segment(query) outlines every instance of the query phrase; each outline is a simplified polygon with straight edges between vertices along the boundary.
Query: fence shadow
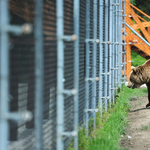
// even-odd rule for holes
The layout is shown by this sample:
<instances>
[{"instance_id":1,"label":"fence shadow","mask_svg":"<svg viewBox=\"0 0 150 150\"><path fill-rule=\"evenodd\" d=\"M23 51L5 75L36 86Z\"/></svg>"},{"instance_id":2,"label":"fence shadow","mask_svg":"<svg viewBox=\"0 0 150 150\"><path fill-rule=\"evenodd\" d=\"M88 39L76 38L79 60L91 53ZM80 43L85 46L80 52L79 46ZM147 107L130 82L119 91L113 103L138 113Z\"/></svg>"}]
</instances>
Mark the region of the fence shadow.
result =
<instances>
[{"instance_id":1,"label":"fence shadow","mask_svg":"<svg viewBox=\"0 0 150 150\"><path fill-rule=\"evenodd\" d=\"M136 112L141 110L150 109L150 107L148 108L144 107L146 108L142 108L130 111L131 112Z\"/></svg>"}]
</instances>

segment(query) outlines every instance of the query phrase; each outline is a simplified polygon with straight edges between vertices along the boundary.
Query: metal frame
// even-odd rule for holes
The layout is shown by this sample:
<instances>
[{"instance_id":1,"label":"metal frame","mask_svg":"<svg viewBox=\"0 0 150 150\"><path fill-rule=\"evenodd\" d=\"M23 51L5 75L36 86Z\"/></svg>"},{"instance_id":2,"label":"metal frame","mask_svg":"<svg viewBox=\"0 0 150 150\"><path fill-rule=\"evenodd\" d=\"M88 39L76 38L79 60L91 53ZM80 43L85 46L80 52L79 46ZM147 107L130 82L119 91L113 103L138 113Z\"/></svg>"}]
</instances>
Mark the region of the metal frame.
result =
<instances>
[{"instance_id":1,"label":"metal frame","mask_svg":"<svg viewBox=\"0 0 150 150\"><path fill-rule=\"evenodd\" d=\"M90 38L90 31L89 33L90 29L90 16L89 18L90 14L90 10L89 12L90 6L90 0L86 0L86 30L85 28L86 32L85 38L88 39ZM86 69L85 78L89 78L89 66L90 68L89 63L89 44L87 41L85 47L86 45ZM85 83L85 110L88 109L89 109L89 83L87 80ZM87 133L87 137L88 135L88 127L89 115L87 111L85 111L85 126Z\"/></svg>"},{"instance_id":2,"label":"metal frame","mask_svg":"<svg viewBox=\"0 0 150 150\"><path fill-rule=\"evenodd\" d=\"M1 55L0 62L1 60L0 67L1 74L0 94L0 115L1 113L0 120L0 149L7 150L7 142L9 135L8 130L9 132L9 127L7 118L5 116L8 112L9 114L9 108L8 104L9 100L9 57L8 38L8 32L7 30L3 30L4 27L9 25L9 19L8 11L7 6L8 8L8 0L1 0L0 3L0 12L1 10L0 17L0 33L1 31L0 38L1 42L0 43L0 53L1 51L0 57ZM3 16L2 14L3 11Z\"/></svg>"},{"instance_id":3,"label":"metal frame","mask_svg":"<svg viewBox=\"0 0 150 150\"><path fill-rule=\"evenodd\" d=\"M107 75L108 71L107 73L108 67L107 69L108 59L108 44L106 43L108 40L108 0L105 0L105 42L104 46L105 44L104 57L104 71L105 69L104 74L104 78L105 76L104 83L104 93L105 107L105 111L107 111L107 104L108 102L107 99L108 101L107 96L107 80L108 76Z\"/></svg>"},{"instance_id":4,"label":"metal frame","mask_svg":"<svg viewBox=\"0 0 150 150\"><path fill-rule=\"evenodd\" d=\"M36 78L35 95L35 128L36 144L36 148L37 150L41 150L42 149L43 141L43 136L42 138L43 132L43 126L42 128L43 122L43 103L44 97L43 93L44 81L44 61L43 54L44 56L43 45L43 1L41 0L36 0L35 3L35 39L35 74Z\"/></svg>"},{"instance_id":5,"label":"metal frame","mask_svg":"<svg viewBox=\"0 0 150 150\"><path fill-rule=\"evenodd\" d=\"M126 80L126 26L124 23L124 54L123 52L124 60L123 64L124 66L124 83ZM126 22L126 0L124 0L124 20L122 21Z\"/></svg>"},{"instance_id":6,"label":"metal frame","mask_svg":"<svg viewBox=\"0 0 150 150\"><path fill-rule=\"evenodd\" d=\"M100 111L100 113L102 117L103 107L103 103L102 103L103 101L102 96L103 92L103 88L102 81L103 83L102 79L103 75L101 74L103 74L102 70L103 62L103 54L102 56L103 52L102 51L103 47L102 43L100 42L99 51L100 51L99 56L100 54L99 59L99 64L100 62L99 67L99 72L100 70L99 76L100 80L99 81L99 103L100 107L99 105ZM99 10L100 8L99 14L100 18L99 31L99 35L100 41L102 41L103 41L103 33L102 35L103 31L103 1L101 0L99 0Z\"/></svg>"},{"instance_id":7,"label":"metal frame","mask_svg":"<svg viewBox=\"0 0 150 150\"><path fill-rule=\"evenodd\" d=\"M57 0L57 150L63 150L64 145L63 142L62 138L62 134L64 130L64 94L62 92L64 89L64 82L63 84L64 76L64 54L63 41L62 36L64 35L63 30L63 0Z\"/></svg>"},{"instance_id":8,"label":"metal frame","mask_svg":"<svg viewBox=\"0 0 150 150\"><path fill-rule=\"evenodd\" d=\"M85 3L86 8L85 37L85 93L84 122L88 137L89 120L93 117L93 126L96 127L96 113L100 113L100 117L103 115L103 111L107 111L108 106L111 107L111 102L115 103L115 91L119 86L121 89L122 77L122 65L124 65L124 75L125 73L125 63L126 59L125 50L124 51L124 63L122 63L122 46L126 47L126 38L124 38L124 45L122 42L122 0L93 0L93 9L90 5L91 0L86 0ZM72 0L74 8L73 11L74 35L64 35L64 0L56 0L57 18L57 82L57 99L56 97L57 105L57 129L56 150L64 150L65 146L64 137L68 137L74 140L74 148L78 150L79 107L79 63L80 59L79 54L80 38L79 34L80 14L80 0ZM22 120L26 121L31 119L32 116L30 112L25 112L29 117L21 117L24 115L17 113L19 112L10 113L8 104L9 96L9 49L8 45L9 41L8 33L11 32L15 34L22 34L23 32L21 26L13 26L9 25L8 2L8 0L0 0L0 9L3 13L0 17L1 21L0 23L1 29L0 40L1 44L0 47L1 52L0 59L1 63L0 72L1 76L0 101L0 114L1 112L0 121L0 149L7 150L9 133L8 119L19 121ZM35 3L35 44L35 78L36 82L35 99L35 134L36 142L35 146L37 150L43 149L43 102L44 74L43 39L43 0L36 0ZM74 51L74 74L73 89L65 89L64 86L65 79L64 78L64 70L65 66L64 61L64 41L73 41ZM64 105L64 95L73 96L73 116L74 120L73 127L73 131L64 131L64 112L65 114ZM130 28L136 35L136 33L129 25L125 23L125 11L124 14L124 33L127 27ZM97 93L97 84L99 87L98 99L99 101L98 106L96 105ZM92 65L90 62L90 53L92 53ZM91 10L93 13L92 20L90 20ZM99 9L99 27L98 25L98 7ZM99 63L99 72L97 72L97 63ZM92 92L92 99L90 99L89 92ZM92 83L92 89L88 88L90 87L89 81ZM92 51L90 51L90 43L92 43ZM92 69L92 78L90 75L90 69ZM92 108L89 108L90 101L92 104ZM94 37L90 40L90 33ZM99 28L99 40L97 35ZM89 26L91 22L93 29ZM145 41L146 44L150 45L150 44ZM92 114L90 118L89 112ZM137 35L144 41L138 34ZM124 6L126 5L124 0ZM99 57L97 55L99 51Z\"/></svg>"},{"instance_id":9,"label":"metal frame","mask_svg":"<svg viewBox=\"0 0 150 150\"><path fill-rule=\"evenodd\" d=\"M78 95L79 91L79 39L80 41L79 36L79 19L80 9L79 2L81 1L77 0L74 0L74 24L76 24L76 26L74 28L74 33L77 37L77 39L74 43L74 63L75 61L74 66L74 88L77 92L76 96L75 94L74 97L74 130L77 134L78 132L78 123L79 125L78 116L79 114L78 113L79 109L78 111L79 106L78 102L79 98L79 93ZM78 150L78 136L79 135L75 136L74 141L74 146L76 150Z\"/></svg>"},{"instance_id":10,"label":"metal frame","mask_svg":"<svg viewBox=\"0 0 150 150\"><path fill-rule=\"evenodd\" d=\"M97 38L97 0L93 0L93 39L96 40ZM93 61L92 66L92 75L93 79L96 78L96 71L97 57L96 59L97 55L96 57L97 53L97 45L95 41L93 44L93 54L92 63ZM96 81L92 82L92 109L95 110L96 108ZM93 115L94 121L93 119L94 128L95 130L96 122L96 113L97 112L93 111Z\"/></svg>"},{"instance_id":11,"label":"metal frame","mask_svg":"<svg viewBox=\"0 0 150 150\"><path fill-rule=\"evenodd\" d=\"M112 95L113 91L112 90L112 85L113 81L112 74L113 76L112 72L113 74L112 70L113 66L112 61L113 63L112 59L113 61L113 44L112 46L113 38L113 32L112 28L113 24L113 10L112 6L113 8L112 4L112 0L110 0L110 13L109 11L110 15L110 19L109 30L110 28L109 35L109 41L111 41L111 43L109 45L109 51L110 49L109 56L109 73L110 71L109 80L109 98L110 96L109 101L109 107L111 107L111 100L113 96Z\"/></svg>"},{"instance_id":12,"label":"metal frame","mask_svg":"<svg viewBox=\"0 0 150 150\"><path fill-rule=\"evenodd\" d=\"M74 22L76 25L75 29L74 27L74 33L77 35L64 35L64 27L63 22L64 24L63 15L63 0L57 0L57 140L56 144L57 150L63 150L64 148L64 142L63 137L65 136L70 137L74 137L74 146L77 150L78 148L78 100L79 80L79 0L75 1L74 2L75 7L74 8ZM64 50L63 41L66 40L65 36L66 38L67 36L67 41L75 41L74 44L74 89L64 89L64 83L63 83L65 79L64 78ZM64 94L71 95L75 96L74 97L74 131L70 131L68 132L64 131ZM77 39L78 37L78 41Z\"/></svg>"}]
</instances>

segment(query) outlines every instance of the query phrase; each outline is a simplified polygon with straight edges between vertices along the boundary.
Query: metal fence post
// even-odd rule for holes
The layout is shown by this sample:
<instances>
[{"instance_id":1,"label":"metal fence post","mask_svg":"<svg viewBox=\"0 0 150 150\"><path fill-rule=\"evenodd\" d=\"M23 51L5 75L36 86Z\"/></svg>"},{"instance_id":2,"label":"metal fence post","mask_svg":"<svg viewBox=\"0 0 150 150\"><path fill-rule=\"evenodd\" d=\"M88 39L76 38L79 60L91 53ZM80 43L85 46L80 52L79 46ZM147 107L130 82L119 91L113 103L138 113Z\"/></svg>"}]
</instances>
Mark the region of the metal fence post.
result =
<instances>
[{"instance_id":1,"label":"metal fence post","mask_svg":"<svg viewBox=\"0 0 150 150\"><path fill-rule=\"evenodd\" d=\"M126 0L124 0L124 63L123 61L124 65L124 83L126 80L126 23L125 25L126 19Z\"/></svg>"},{"instance_id":2,"label":"metal fence post","mask_svg":"<svg viewBox=\"0 0 150 150\"><path fill-rule=\"evenodd\" d=\"M94 0L93 3L93 39L96 40L97 38L97 0ZM93 58L92 62L93 60L92 64L93 70L92 75L93 79L97 78L96 77L96 67L97 61L96 57L97 51L97 45L95 41L93 44L93 50L92 54L93 52L93 56L92 60ZM96 108L96 82L95 80L93 81L92 86L92 109L95 110ZM93 121L94 125L94 129L95 129L96 123L96 113L94 110L93 113L94 123Z\"/></svg>"},{"instance_id":3,"label":"metal fence post","mask_svg":"<svg viewBox=\"0 0 150 150\"><path fill-rule=\"evenodd\" d=\"M119 61L118 66L119 70L117 71L119 71L118 76L119 74L119 82L118 80L119 84L120 89L121 88L122 78L122 0L118 0L118 5L119 3L118 10L118 40L119 46L118 44Z\"/></svg>"},{"instance_id":4,"label":"metal fence post","mask_svg":"<svg viewBox=\"0 0 150 150\"><path fill-rule=\"evenodd\" d=\"M110 43L109 48L110 52L109 53L109 74L110 72L109 79L109 105L111 108L111 103L112 95L113 91L112 93L112 70L113 66L112 63L113 61L112 56L113 44L112 46L113 38L112 40L113 36L113 32L112 34L113 30L111 29L113 29L112 25L113 26L112 18L113 20L112 13L112 0L110 0L110 13L109 11L110 15L110 19L109 30L110 34L109 32L109 39Z\"/></svg>"},{"instance_id":5,"label":"metal fence post","mask_svg":"<svg viewBox=\"0 0 150 150\"><path fill-rule=\"evenodd\" d=\"M120 51L119 47L120 49L119 36L119 23L120 25L119 18L119 10L120 12L119 7L120 3L119 5L119 0L116 0L117 7L116 8L116 17L117 19L116 24L116 28L117 26L116 30L117 42L116 40L117 44L117 69L118 67L117 74L117 84L119 88L120 86Z\"/></svg>"},{"instance_id":6,"label":"metal fence post","mask_svg":"<svg viewBox=\"0 0 150 150\"><path fill-rule=\"evenodd\" d=\"M108 0L105 0L105 45L104 43L105 47L105 53L104 60L105 58L104 62L105 68L104 69L105 75L104 73L105 78L104 83L104 92L105 106L105 111L107 111L107 85L108 71L108 66L107 68L108 62Z\"/></svg>"},{"instance_id":7,"label":"metal fence post","mask_svg":"<svg viewBox=\"0 0 150 150\"><path fill-rule=\"evenodd\" d=\"M117 72L118 68L117 65L118 61L118 57L117 44L117 16L116 18L117 14L116 16L117 12L117 7L116 0L114 2L114 7L115 5L114 10L114 30L115 40L115 44L114 48L115 46L114 50L114 54L115 60L114 59L115 65L115 82L114 80L115 84L115 87L119 85L115 83L119 82L118 81L118 77L117 79L118 72L117 74L118 70Z\"/></svg>"},{"instance_id":8,"label":"metal fence post","mask_svg":"<svg viewBox=\"0 0 150 150\"><path fill-rule=\"evenodd\" d=\"M89 109L89 82L87 81L85 81L85 124L87 133L87 137L88 135L88 127L89 115L87 111L86 110ZM90 14L90 0L86 0L86 39L89 39L90 37L90 16L89 18ZM86 69L85 78L89 78L89 44L87 41L85 47L86 45Z\"/></svg>"},{"instance_id":9,"label":"metal fence post","mask_svg":"<svg viewBox=\"0 0 150 150\"><path fill-rule=\"evenodd\" d=\"M118 7L119 3L117 3L117 0L115 1L116 3L115 16L116 20L115 21L116 24L115 25L116 27L115 28L116 34L115 32L116 40L116 69L117 67L116 72L116 85L118 88L119 84L119 65L118 67L119 63L119 56L118 51L119 53L118 48L119 43L118 40Z\"/></svg>"},{"instance_id":10,"label":"metal fence post","mask_svg":"<svg viewBox=\"0 0 150 150\"><path fill-rule=\"evenodd\" d=\"M63 91L64 83L63 84L64 80L64 47L62 37L64 33L63 30L63 0L57 0L57 150L63 150L64 145L62 137L62 133L64 130L64 96L62 92Z\"/></svg>"},{"instance_id":11,"label":"metal fence post","mask_svg":"<svg viewBox=\"0 0 150 150\"><path fill-rule=\"evenodd\" d=\"M79 3L80 0L74 0L74 26L75 24L74 29L74 33L77 37L77 39L74 43L74 89L76 89L77 93L74 97L74 131L78 132L78 111L79 107L78 103L79 95L78 96L79 90L79 16L80 12ZM78 150L78 137L77 135L74 139L74 144L75 150Z\"/></svg>"},{"instance_id":12,"label":"metal fence post","mask_svg":"<svg viewBox=\"0 0 150 150\"><path fill-rule=\"evenodd\" d=\"M8 38L8 34L7 30L4 29L4 27L7 27L9 23L8 6L8 0L1 0L0 3L0 40L0 72L1 76L0 83L0 120L0 149L3 150L7 150L7 148L9 133L8 134L9 127L7 117L6 119L5 114L7 114L9 110L9 105L8 107L9 99L9 53L8 42L9 44Z\"/></svg>"},{"instance_id":13,"label":"metal fence post","mask_svg":"<svg viewBox=\"0 0 150 150\"><path fill-rule=\"evenodd\" d=\"M117 50L117 64L116 64L118 69L117 70L117 87L120 87L120 48L119 37L120 39L119 34L120 34L119 31L120 20L119 19L119 10L120 12L119 8L119 4L120 6L119 0L116 0L116 36L117 48L116 52Z\"/></svg>"},{"instance_id":14,"label":"metal fence post","mask_svg":"<svg viewBox=\"0 0 150 150\"><path fill-rule=\"evenodd\" d=\"M116 80L116 51L115 53L116 49L116 40L115 31L116 33L115 28L116 30L115 21L115 12L116 14L115 10L116 6L115 5L115 0L112 0L112 6L113 14L112 18L113 20L112 24L113 32L113 38L112 39L113 43L112 58L113 59L112 64L112 85L113 99L113 103L115 103L115 91L116 87L115 89L116 84L115 86Z\"/></svg>"},{"instance_id":15,"label":"metal fence post","mask_svg":"<svg viewBox=\"0 0 150 150\"><path fill-rule=\"evenodd\" d=\"M123 14L122 7L122 0L120 0L119 11L120 9L119 14L119 16L120 20L119 18L120 22L119 31L120 35L119 39L120 43L119 41L120 45L120 89L122 86L122 75L123 61L122 62L123 59L122 58L123 54L122 56L123 52L122 54L123 51L122 46L123 48L122 34L122 27L123 29L122 22L122 12Z\"/></svg>"},{"instance_id":16,"label":"metal fence post","mask_svg":"<svg viewBox=\"0 0 150 150\"><path fill-rule=\"evenodd\" d=\"M43 149L42 145L43 143L43 127L42 129L43 121L43 91L44 83L43 79L44 69L43 46L43 1L41 0L36 0L35 3L35 73L36 79L35 96L35 127L36 145L36 149L39 150Z\"/></svg>"},{"instance_id":17,"label":"metal fence post","mask_svg":"<svg viewBox=\"0 0 150 150\"><path fill-rule=\"evenodd\" d=\"M78 90L79 82L78 84L79 79L79 56L78 58L79 53L78 48L79 50L79 38L76 43L75 41L74 50L75 54L74 59L76 62L73 63L75 63L74 70L75 72L78 68L78 71L73 74L75 75L74 78L74 87L77 89L64 89L64 81L65 83L64 74L64 40L69 41L74 41L78 38L77 37L76 35L64 35L64 22L63 18L64 16L63 11L64 9L63 0L57 0L57 144L57 150L63 150L64 148L64 137L74 137L74 139L77 135L78 114ZM73 95L74 102L74 122L75 120L74 127L75 131L64 131L64 94L71 96ZM79 34L79 24L74 29L74 30L78 36ZM75 23L79 23L79 15L75 14L74 18L77 22ZM79 9L79 2L77 1L73 4L76 4L76 7L74 11L78 9ZM75 145L77 148L77 137L75 140L76 145Z\"/></svg>"},{"instance_id":18,"label":"metal fence post","mask_svg":"<svg viewBox=\"0 0 150 150\"><path fill-rule=\"evenodd\" d=\"M100 53L99 51L99 64L100 62L99 67L99 103L100 113L102 117L103 107L103 97L102 99L103 95L103 45L101 41L103 41L103 33L102 35L103 31L103 1L101 0L99 0L99 14L100 18L99 25L99 38L100 42L99 49Z\"/></svg>"}]
</instances>

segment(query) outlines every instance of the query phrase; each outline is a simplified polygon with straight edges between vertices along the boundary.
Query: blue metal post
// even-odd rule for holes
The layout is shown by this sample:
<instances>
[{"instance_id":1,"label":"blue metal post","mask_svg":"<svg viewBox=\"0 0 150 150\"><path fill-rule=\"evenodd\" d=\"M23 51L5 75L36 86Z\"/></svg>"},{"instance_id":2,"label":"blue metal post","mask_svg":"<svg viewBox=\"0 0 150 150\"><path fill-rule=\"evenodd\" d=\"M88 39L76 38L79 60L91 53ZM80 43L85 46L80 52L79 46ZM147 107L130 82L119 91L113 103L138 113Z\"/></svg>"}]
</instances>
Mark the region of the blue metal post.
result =
<instances>
[{"instance_id":1,"label":"blue metal post","mask_svg":"<svg viewBox=\"0 0 150 150\"><path fill-rule=\"evenodd\" d=\"M117 17L116 15L117 19L117 28L118 26L117 31L117 44L118 42L117 49L118 54L117 52L118 56L118 60L117 65L118 71L118 75L117 76L118 80L117 83L119 88L120 86L120 35L119 31L120 23L120 17L119 16L120 12L119 14L120 10L119 7L120 9L119 5L120 6L119 0L116 0L117 5L118 3L117 8L117 12L116 13Z\"/></svg>"},{"instance_id":2,"label":"blue metal post","mask_svg":"<svg viewBox=\"0 0 150 150\"><path fill-rule=\"evenodd\" d=\"M95 39L97 39L97 0L94 0L93 3L93 39L97 40ZM92 62L93 60L92 65L93 69L92 76L94 78L96 78L96 68L97 60L96 56L97 52L97 45L95 41L93 44L93 56L92 60L93 58ZM92 84L92 109L96 109L96 82L95 80ZM94 122L94 128L95 130L96 120L96 113L94 110L93 114Z\"/></svg>"},{"instance_id":3,"label":"blue metal post","mask_svg":"<svg viewBox=\"0 0 150 150\"><path fill-rule=\"evenodd\" d=\"M6 30L3 29L7 26L8 26L9 22L8 7L8 0L1 0L0 3L0 40L0 77L0 114L0 149L3 150L7 150L8 148L8 141L7 141L9 136L8 129L9 131L8 121L5 117L5 114L7 114L9 110L9 105L8 107L9 99L9 47L8 34Z\"/></svg>"},{"instance_id":4,"label":"blue metal post","mask_svg":"<svg viewBox=\"0 0 150 150\"><path fill-rule=\"evenodd\" d=\"M64 76L64 47L62 37L64 33L63 30L63 24L64 26L63 19L63 0L57 0L57 150L63 150L64 144L63 145L62 133L64 130L64 96L62 92L64 87L64 82L63 84Z\"/></svg>"},{"instance_id":5,"label":"blue metal post","mask_svg":"<svg viewBox=\"0 0 150 150\"><path fill-rule=\"evenodd\" d=\"M117 28L116 32L117 30L116 36L117 34L117 44L118 42L117 47L117 54L118 58L117 65L118 70L117 71L117 81L118 87L121 87L120 82L120 78L121 80L120 75L120 68L121 68L120 64L121 66L120 61L121 63L120 53L121 49L120 51L120 28L119 30L120 26L120 16L119 18L120 12L120 5L119 0L116 0L117 5L116 9L117 7L116 12L117 24Z\"/></svg>"},{"instance_id":6,"label":"blue metal post","mask_svg":"<svg viewBox=\"0 0 150 150\"><path fill-rule=\"evenodd\" d=\"M120 79L121 85L120 85L122 88L122 74L123 62L123 58L122 60L123 56L123 47L122 34L122 27L123 29L122 22L123 22L122 17L122 12L123 14L122 9L122 0L120 0L120 5L119 6L120 10L119 8L120 12L119 10L120 14L119 16L120 18L120 29L119 27L120 32L119 30L120 36L120 43L119 41L120 45Z\"/></svg>"},{"instance_id":7,"label":"blue metal post","mask_svg":"<svg viewBox=\"0 0 150 150\"><path fill-rule=\"evenodd\" d=\"M100 41L99 50L99 103L100 113L102 117L103 107L103 103L102 103L103 101L102 96L103 98L102 92L103 94L103 43L102 45L103 37L103 33L102 35L103 31L103 1L101 0L99 0L99 14L100 18L99 23L99 37Z\"/></svg>"},{"instance_id":8,"label":"blue metal post","mask_svg":"<svg viewBox=\"0 0 150 150\"><path fill-rule=\"evenodd\" d=\"M124 24L124 83L126 80L126 24ZM126 22L126 0L124 0L124 22Z\"/></svg>"},{"instance_id":9,"label":"blue metal post","mask_svg":"<svg viewBox=\"0 0 150 150\"><path fill-rule=\"evenodd\" d=\"M108 40L108 0L105 0L105 57L104 55L105 62L104 60L105 64L104 63L105 67L104 69L106 70L104 70L105 74L104 87L104 92L105 106L105 111L107 111L107 81L108 73L107 75L108 71L108 66L107 68L108 64L108 42L107 44Z\"/></svg>"},{"instance_id":10,"label":"blue metal post","mask_svg":"<svg viewBox=\"0 0 150 150\"><path fill-rule=\"evenodd\" d=\"M109 11L110 15L110 19L109 30L109 39L110 43L109 48L110 52L109 53L109 75L110 73L109 78L109 105L111 108L111 104L112 92L113 94L112 89L112 72L111 68L113 67L112 64L112 53L113 47L112 42L113 38L112 40L113 36L113 32L112 34L113 30L113 27L112 29L113 24L112 20L113 18L112 14L113 16L112 12L113 14L112 9L112 0L110 0L110 13Z\"/></svg>"},{"instance_id":11,"label":"blue metal post","mask_svg":"<svg viewBox=\"0 0 150 150\"><path fill-rule=\"evenodd\" d=\"M114 1L116 0L113 0L112 4L113 2L112 6L114 7L112 7L113 13L113 18L112 16L113 20L113 26L112 24L113 32L113 37L112 41L113 39L113 44L112 57L113 61L112 62L112 85L113 99L113 103L115 103L115 89L116 75L116 52L115 54L116 49L116 45L115 32L116 32L115 29L116 29L115 22L115 12L116 14L115 10L116 6L115 7L115 2Z\"/></svg>"},{"instance_id":12,"label":"blue metal post","mask_svg":"<svg viewBox=\"0 0 150 150\"><path fill-rule=\"evenodd\" d=\"M115 15L116 19L116 69L117 67L116 74L116 83L118 84L116 84L118 88L119 84L119 58L120 60L119 55L119 43L118 30L119 24L118 19L118 15L119 17L118 12L119 8L117 7L119 6L118 3L119 5L118 0L116 0L116 11L115 9L116 13L116 17Z\"/></svg>"},{"instance_id":13,"label":"blue metal post","mask_svg":"<svg viewBox=\"0 0 150 150\"><path fill-rule=\"evenodd\" d=\"M114 59L115 63L115 86L118 86L118 84L116 84L118 81L118 77L117 79L118 73L117 67L118 61L118 53L117 48L118 50L117 45L117 7L116 2L117 4L116 0L113 2L115 2L114 15L115 20L114 24L115 34L115 61Z\"/></svg>"},{"instance_id":14,"label":"blue metal post","mask_svg":"<svg viewBox=\"0 0 150 150\"><path fill-rule=\"evenodd\" d=\"M90 0L86 0L86 39L89 39L90 37L90 16L89 18L90 14ZM85 81L85 110L86 110L89 108L89 82L87 81ZM89 78L89 44L90 43L86 42L86 70L85 77L88 78ZM85 112L85 123L87 134L88 137L88 127L89 115L87 111L86 111Z\"/></svg>"},{"instance_id":15,"label":"blue metal post","mask_svg":"<svg viewBox=\"0 0 150 150\"><path fill-rule=\"evenodd\" d=\"M118 45L119 49L119 62L118 66L119 70L119 86L121 89L122 83L122 64L123 66L122 59L122 45L123 47L122 42L122 0L118 0L119 5L118 14L118 26L119 24L118 33L118 37L119 47Z\"/></svg>"},{"instance_id":16,"label":"blue metal post","mask_svg":"<svg viewBox=\"0 0 150 150\"><path fill-rule=\"evenodd\" d=\"M35 126L36 144L36 149L38 150L42 150L43 148L42 149L43 140L42 136L43 132L42 128L43 122L43 88L44 86L43 81L44 67L43 50L43 1L41 0L36 0L35 3L35 72L36 80L35 97Z\"/></svg>"},{"instance_id":17,"label":"blue metal post","mask_svg":"<svg viewBox=\"0 0 150 150\"><path fill-rule=\"evenodd\" d=\"M78 132L78 107L79 107L78 103L79 95L78 96L79 90L79 16L80 12L79 5L79 0L74 0L74 26L75 24L74 29L74 33L77 37L77 39L74 43L74 89L76 89L77 93L74 97L74 131ZM78 150L78 137L77 135L74 139L74 144L75 150Z\"/></svg>"}]
</instances>

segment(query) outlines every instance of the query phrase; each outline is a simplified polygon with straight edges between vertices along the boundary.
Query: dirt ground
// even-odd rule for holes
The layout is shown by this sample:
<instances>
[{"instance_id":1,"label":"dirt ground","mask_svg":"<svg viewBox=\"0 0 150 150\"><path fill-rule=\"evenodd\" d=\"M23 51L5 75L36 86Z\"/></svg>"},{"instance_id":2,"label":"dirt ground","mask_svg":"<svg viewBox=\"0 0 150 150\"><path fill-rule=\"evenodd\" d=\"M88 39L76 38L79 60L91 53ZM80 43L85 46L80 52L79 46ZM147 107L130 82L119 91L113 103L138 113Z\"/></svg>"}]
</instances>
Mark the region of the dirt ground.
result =
<instances>
[{"instance_id":1,"label":"dirt ground","mask_svg":"<svg viewBox=\"0 0 150 150\"><path fill-rule=\"evenodd\" d=\"M143 96L145 97L137 97L132 99L131 103L131 107L128 118L129 118L129 127L128 127L125 135L122 135L121 146L122 147L128 150L150 150L150 107L148 108L145 107L148 102L147 96Z\"/></svg>"}]
</instances>

